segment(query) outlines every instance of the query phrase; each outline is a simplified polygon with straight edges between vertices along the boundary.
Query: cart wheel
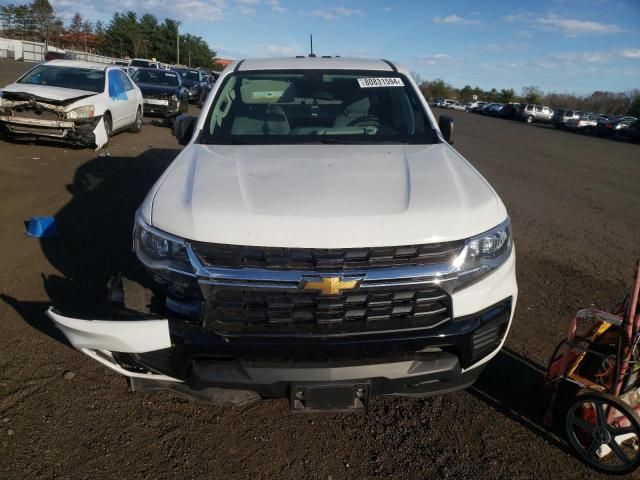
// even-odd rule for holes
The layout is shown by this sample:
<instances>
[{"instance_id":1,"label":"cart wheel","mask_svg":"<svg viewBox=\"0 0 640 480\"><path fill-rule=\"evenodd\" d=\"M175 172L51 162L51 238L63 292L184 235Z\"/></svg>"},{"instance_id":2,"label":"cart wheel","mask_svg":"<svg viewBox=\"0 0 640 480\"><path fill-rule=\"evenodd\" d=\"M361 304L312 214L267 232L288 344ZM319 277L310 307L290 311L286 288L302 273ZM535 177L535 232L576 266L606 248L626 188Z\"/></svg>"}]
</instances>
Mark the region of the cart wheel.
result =
<instances>
[{"instance_id":1,"label":"cart wheel","mask_svg":"<svg viewBox=\"0 0 640 480\"><path fill-rule=\"evenodd\" d=\"M589 391L579 394L569 402L565 420L565 426L568 439L578 455L583 461L598 470L611 474L625 474L633 471L640 466L640 450L637 445L640 438L640 418L631 407L619 398L609 394ZM612 420L607 420L611 411L613 416Z\"/></svg>"}]
</instances>

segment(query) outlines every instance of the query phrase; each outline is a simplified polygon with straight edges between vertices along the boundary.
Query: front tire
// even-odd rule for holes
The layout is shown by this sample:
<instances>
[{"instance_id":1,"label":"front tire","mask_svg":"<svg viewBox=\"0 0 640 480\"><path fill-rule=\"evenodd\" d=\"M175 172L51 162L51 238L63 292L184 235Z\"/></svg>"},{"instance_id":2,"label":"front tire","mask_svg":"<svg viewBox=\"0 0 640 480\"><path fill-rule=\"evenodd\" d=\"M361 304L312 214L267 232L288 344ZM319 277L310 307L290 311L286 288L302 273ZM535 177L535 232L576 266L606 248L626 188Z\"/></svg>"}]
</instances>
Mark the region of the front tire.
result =
<instances>
[{"instance_id":1,"label":"front tire","mask_svg":"<svg viewBox=\"0 0 640 480\"><path fill-rule=\"evenodd\" d=\"M142 118L143 116L141 107L138 107L138 109L136 113L135 121L134 122L129 129L129 132L134 133L138 133L141 131L143 123Z\"/></svg>"}]
</instances>

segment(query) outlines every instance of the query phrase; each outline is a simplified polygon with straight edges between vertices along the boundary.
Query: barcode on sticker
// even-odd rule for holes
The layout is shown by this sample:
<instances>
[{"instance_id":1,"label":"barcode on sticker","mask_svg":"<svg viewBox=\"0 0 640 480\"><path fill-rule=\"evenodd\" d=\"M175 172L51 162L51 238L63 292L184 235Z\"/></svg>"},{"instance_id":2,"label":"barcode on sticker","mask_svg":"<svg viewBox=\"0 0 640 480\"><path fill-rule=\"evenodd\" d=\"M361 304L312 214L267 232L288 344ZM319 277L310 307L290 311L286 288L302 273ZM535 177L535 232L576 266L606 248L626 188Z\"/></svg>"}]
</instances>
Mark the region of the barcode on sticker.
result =
<instances>
[{"instance_id":1,"label":"barcode on sticker","mask_svg":"<svg viewBox=\"0 0 640 480\"><path fill-rule=\"evenodd\" d=\"M383 78L357 78L360 88L382 87L403 87L404 84L401 78L381 77Z\"/></svg>"}]
</instances>

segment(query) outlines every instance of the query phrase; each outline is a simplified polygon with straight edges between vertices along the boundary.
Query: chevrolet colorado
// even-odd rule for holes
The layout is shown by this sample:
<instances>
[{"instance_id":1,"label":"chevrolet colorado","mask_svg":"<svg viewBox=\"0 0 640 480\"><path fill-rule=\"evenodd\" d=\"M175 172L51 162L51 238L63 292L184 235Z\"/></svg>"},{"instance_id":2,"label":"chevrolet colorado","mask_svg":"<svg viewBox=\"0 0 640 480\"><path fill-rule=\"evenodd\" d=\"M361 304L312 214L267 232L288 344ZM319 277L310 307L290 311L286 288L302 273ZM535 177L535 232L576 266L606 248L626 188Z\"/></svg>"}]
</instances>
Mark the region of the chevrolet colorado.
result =
<instances>
[{"instance_id":1,"label":"chevrolet colorado","mask_svg":"<svg viewBox=\"0 0 640 480\"><path fill-rule=\"evenodd\" d=\"M128 378L133 391L165 390L218 404L240 404L262 398L288 397L292 410L363 410L373 395L424 396L468 387L504 343L516 305L515 255L509 217L502 201L484 178L452 147L453 121L445 116L436 121L409 72L388 61L340 58L248 59L231 64L220 76L197 119L182 114L177 120L173 131L184 148L152 188L136 214L133 242L134 253L154 278L153 296L162 298L165 310L160 316L149 307L149 292L125 279L113 281L111 296L126 305L128 296L144 299L136 311L127 307L114 319L85 319L66 317L52 308L47 313L77 349Z\"/></svg>"}]
</instances>

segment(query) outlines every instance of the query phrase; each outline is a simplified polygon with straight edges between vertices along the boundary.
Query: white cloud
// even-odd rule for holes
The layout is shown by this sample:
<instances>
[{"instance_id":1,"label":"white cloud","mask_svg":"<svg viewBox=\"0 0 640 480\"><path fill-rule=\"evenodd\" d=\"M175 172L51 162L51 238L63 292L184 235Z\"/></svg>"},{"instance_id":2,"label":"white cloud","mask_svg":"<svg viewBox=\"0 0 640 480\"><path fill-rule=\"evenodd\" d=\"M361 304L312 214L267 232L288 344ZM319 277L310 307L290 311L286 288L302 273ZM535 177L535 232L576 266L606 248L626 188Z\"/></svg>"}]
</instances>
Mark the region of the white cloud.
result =
<instances>
[{"instance_id":1,"label":"white cloud","mask_svg":"<svg viewBox=\"0 0 640 480\"><path fill-rule=\"evenodd\" d=\"M529 19L534 16L533 13L524 11L520 11L501 17L501 20L508 22L517 22Z\"/></svg>"},{"instance_id":2,"label":"white cloud","mask_svg":"<svg viewBox=\"0 0 640 480\"><path fill-rule=\"evenodd\" d=\"M323 10L319 10L319 9L311 11L310 15L322 18L326 20L331 21L346 17L357 16L362 16L364 15L362 11L358 9L353 9L341 6Z\"/></svg>"},{"instance_id":3,"label":"white cloud","mask_svg":"<svg viewBox=\"0 0 640 480\"><path fill-rule=\"evenodd\" d=\"M219 21L224 19L227 9L226 0L188 0L172 3L155 0L104 0L89 5L83 0L52 0L52 4L56 12L63 15L67 14L72 15L77 11L87 16L98 17L95 13L101 14L105 17L111 17L114 12L131 10L139 14L151 13L160 19L166 17L182 21L194 19L209 21Z\"/></svg>"},{"instance_id":4,"label":"white cloud","mask_svg":"<svg viewBox=\"0 0 640 480\"><path fill-rule=\"evenodd\" d=\"M576 52L561 52L549 55L532 63L541 67L550 69L554 68L559 70L570 69L574 70L579 69L585 71L596 68L594 65L605 64L615 62L621 58L636 58L640 59L640 49L624 49L620 50L608 50Z\"/></svg>"},{"instance_id":5,"label":"white cloud","mask_svg":"<svg viewBox=\"0 0 640 480\"><path fill-rule=\"evenodd\" d=\"M570 52L558 53L550 55L549 59L566 64L589 63L600 63L605 62L611 59L611 54L606 52L596 51L590 52Z\"/></svg>"},{"instance_id":6,"label":"white cloud","mask_svg":"<svg viewBox=\"0 0 640 480\"><path fill-rule=\"evenodd\" d=\"M292 56L299 55L304 53L300 47L294 44L288 45L264 44L258 46L257 44L256 49L261 56Z\"/></svg>"},{"instance_id":7,"label":"white cloud","mask_svg":"<svg viewBox=\"0 0 640 480\"><path fill-rule=\"evenodd\" d=\"M256 13L256 12L255 8L244 5L239 5L238 8L238 10L241 14L246 15L252 15Z\"/></svg>"},{"instance_id":8,"label":"white cloud","mask_svg":"<svg viewBox=\"0 0 640 480\"><path fill-rule=\"evenodd\" d=\"M235 0L237 4L238 3L246 6L251 5L256 5L261 2L259 1L261 0Z\"/></svg>"},{"instance_id":9,"label":"white cloud","mask_svg":"<svg viewBox=\"0 0 640 480\"><path fill-rule=\"evenodd\" d=\"M478 45L470 48L483 52L487 52L491 53L520 51L524 51L530 48L530 44L525 42L515 42L507 41L500 43L487 43Z\"/></svg>"},{"instance_id":10,"label":"white cloud","mask_svg":"<svg viewBox=\"0 0 640 480\"><path fill-rule=\"evenodd\" d=\"M433 23L438 24L460 24L458 25L467 24L477 24L481 23L478 20L468 19L459 16L454 14L455 15L450 15L443 17L433 17Z\"/></svg>"},{"instance_id":11,"label":"white cloud","mask_svg":"<svg viewBox=\"0 0 640 480\"><path fill-rule=\"evenodd\" d=\"M636 59L640 59L640 49L625 49L620 52L621 56L625 58Z\"/></svg>"},{"instance_id":12,"label":"white cloud","mask_svg":"<svg viewBox=\"0 0 640 480\"><path fill-rule=\"evenodd\" d=\"M282 12L286 11L286 8L281 6L280 1L278 0L267 0L267 4L271 7L272 11L278 12Z\"/></svg>"},{"instance_id":13,"label":"white cloud","mask_svg":"<svg viewBox=\"0 0 640 480\"><path fill-rule=\"evenodd\" d=\"M606 24L598 22L559 17L558 15L552 14L536 19L536 23L546 28L562 32L567 36L574 37L583 34L609 34L622 32L622 30L619 26L612 24Z\"/></svg>"},{"instance_id":14,"label":"white cloud","mask_svg":"<svg viewBox=\"0 0 640 480\"><path fill-rule=\"evenodd\" d=\"M452 62L452 57L447 54L440 53L438 54L431 54L423 55L418 58L419 62L428 65L434 65L450 63Z\"/></svg>"}]
</instances>

